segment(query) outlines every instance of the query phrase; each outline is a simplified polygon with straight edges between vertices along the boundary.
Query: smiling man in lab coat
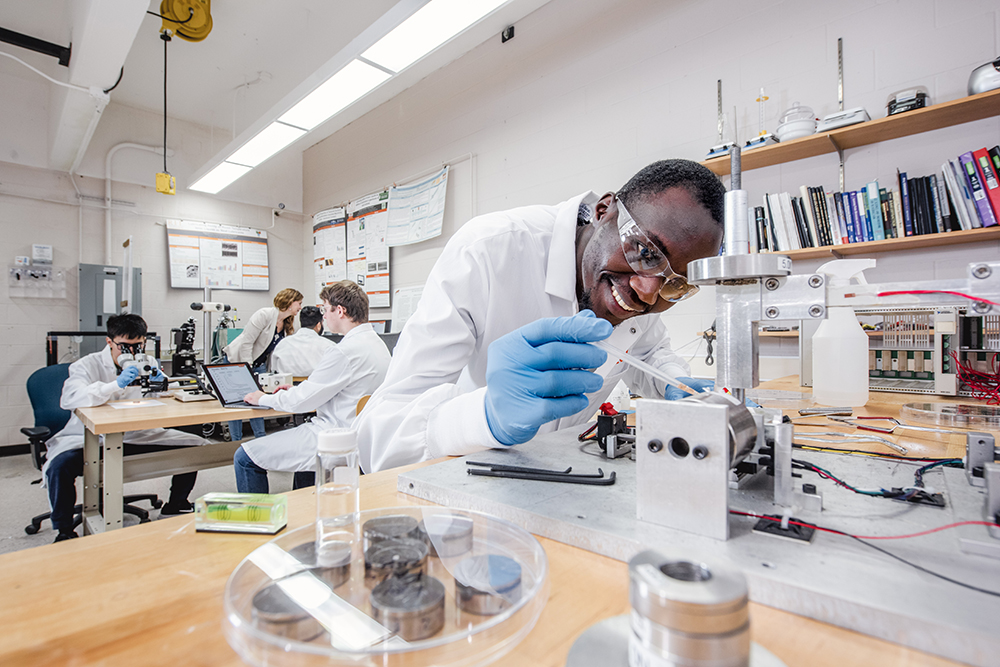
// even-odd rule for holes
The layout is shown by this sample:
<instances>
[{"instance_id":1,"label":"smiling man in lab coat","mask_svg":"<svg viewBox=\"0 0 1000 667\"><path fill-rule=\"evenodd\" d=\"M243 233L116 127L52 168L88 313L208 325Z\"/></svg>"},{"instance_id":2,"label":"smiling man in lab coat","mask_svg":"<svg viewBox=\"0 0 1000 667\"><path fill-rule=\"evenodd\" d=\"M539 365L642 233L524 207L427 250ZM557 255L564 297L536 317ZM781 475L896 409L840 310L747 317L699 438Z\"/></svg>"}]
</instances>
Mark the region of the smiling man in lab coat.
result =
<instances>
[{"instance_id":1,"label":"smiling man in lab coat","mask_svg":"<svg viewBox=\"0 0 1000 667\"><path fill-rule=\"evenodd\" d=\"M328 349L334 345L333 341L321 336L323 329L323 312L315 306L304 306L299 313L300 328L292 335L284 338L276 345L271 357L271 369L277 373L290 374L295 377L306 377L313 372Z\"/></svg>"},{"instance_id":2,"label":"smiling man in lab coat","mask_svg":"<svg viewBox=\"0 0 1000 667\"><path fill-rule=\"evenodd\" d=\"M637 173L617 194L584 193L555 206L530 206L478 216L460 228L447 244L428 277L418 308L400 335L386 379L357 421L362 468L370 472L446 455L459 455L526 442L535 435L587 421L620 380L642 396L664 396L668 387L585 343L604 339L678 378L691 373L686 362L672 351L660 313L696 291L684 278L690 261L718 254L722 238L724 186L707 168L685 159L656 162Z\"/></svg>"},{"instance_id":3,"label":"smiling man in lab coat","mask_svg":"<svg viewBox=\"0 0 1000 667\"><path fill-rule=\"evenodd\" d=\"M267 470L296 472L294 489L311 484L317 447L317 434L324 429L351 426L359 399L372 393L384 379L390 360L389 350L368 321L368 298L363 288L351 281L345 280L324 287L320 294L324 307L323 321L330 331L345 335L340 343L331 346L325 353L316 369L300 385L280 387L271 395L256 390L245 397L246 402L292 413L317 412L311 421L294 428L255 439L241 446L233 456L238 490L243 493L269 493Z\"/></svg>"}]
</instances>

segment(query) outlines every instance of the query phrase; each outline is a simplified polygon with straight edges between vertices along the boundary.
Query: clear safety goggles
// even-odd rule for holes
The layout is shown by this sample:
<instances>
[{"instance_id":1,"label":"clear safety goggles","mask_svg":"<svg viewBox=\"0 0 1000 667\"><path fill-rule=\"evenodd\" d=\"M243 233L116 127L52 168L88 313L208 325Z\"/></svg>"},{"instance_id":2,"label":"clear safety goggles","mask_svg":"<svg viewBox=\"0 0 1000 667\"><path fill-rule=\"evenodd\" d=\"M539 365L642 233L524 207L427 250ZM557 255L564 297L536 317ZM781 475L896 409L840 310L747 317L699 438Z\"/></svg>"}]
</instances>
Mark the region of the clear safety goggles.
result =
<instances>
[{"instance_id":1,"label":"clear safety goggles","mask_svg":"<svg viewBox=\"0 0 1000 667\"><path fill-rule=\"evenodd\" d=\"M637 275L647 277L659 277L664 279L659 291L660 297L670 302L678 302L695 295L699 287L688 283L686 278L676 273L671 267L665 253L645 234L625 207L621 199L616 197L618 210L618 230L624 255L630 267Z\"/></svg>"}]
</instances>

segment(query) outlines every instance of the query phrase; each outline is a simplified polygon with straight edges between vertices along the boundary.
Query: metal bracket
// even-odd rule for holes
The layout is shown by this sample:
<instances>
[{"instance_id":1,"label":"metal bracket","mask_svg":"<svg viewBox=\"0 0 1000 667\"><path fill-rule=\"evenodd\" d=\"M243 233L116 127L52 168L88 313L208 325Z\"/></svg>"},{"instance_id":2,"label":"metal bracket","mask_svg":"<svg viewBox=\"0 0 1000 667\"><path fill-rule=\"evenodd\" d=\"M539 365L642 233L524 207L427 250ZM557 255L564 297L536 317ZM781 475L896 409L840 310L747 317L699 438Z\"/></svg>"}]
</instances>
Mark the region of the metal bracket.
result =
<instances>
[{"instance_id":1,"label":"metal bracket","mask_svg":"<svg viewBox=\"0 0 1000 667\"><path fill-rule=\"evenodd\" d=\"M966 454L964 462L966 476L970 485L978 487L986 486L984 466L994 461L994 436L988 433L978 432L969 432L967 435ZM996 493L1000 496L1000 486ZM981 472L976 476L977 468Z\"/></svg>"}]
</instances>

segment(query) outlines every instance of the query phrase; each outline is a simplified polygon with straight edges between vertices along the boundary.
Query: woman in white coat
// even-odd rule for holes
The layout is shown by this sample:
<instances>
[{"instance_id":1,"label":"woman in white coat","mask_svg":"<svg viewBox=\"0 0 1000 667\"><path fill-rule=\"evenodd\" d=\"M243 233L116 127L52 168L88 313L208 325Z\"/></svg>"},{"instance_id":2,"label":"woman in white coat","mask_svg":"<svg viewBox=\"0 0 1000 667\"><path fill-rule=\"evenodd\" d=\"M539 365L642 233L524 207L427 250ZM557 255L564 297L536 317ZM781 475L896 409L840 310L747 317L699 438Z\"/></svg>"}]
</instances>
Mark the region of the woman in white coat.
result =
<instances>
[{"instance_id":1,"label":"woman in white coat","mask_svg":"<svg viewBox=\"0 0 1000 667\"><path fill-rule=\"evenodd\" d=\"M295 289L286 288L276 294L273 301L273 307L260 308L251 316L240 335L224 348L224 357L227 362L247 362L255 373L266 372L271 354L278 342L286 336L294 333L294 318L302 308L303 295ZM231 441L242 441L242 421L234 420L229 422ZM249 420L255 437L265 436L264 421L261 417Z\"/></svg>"}]
</instances>

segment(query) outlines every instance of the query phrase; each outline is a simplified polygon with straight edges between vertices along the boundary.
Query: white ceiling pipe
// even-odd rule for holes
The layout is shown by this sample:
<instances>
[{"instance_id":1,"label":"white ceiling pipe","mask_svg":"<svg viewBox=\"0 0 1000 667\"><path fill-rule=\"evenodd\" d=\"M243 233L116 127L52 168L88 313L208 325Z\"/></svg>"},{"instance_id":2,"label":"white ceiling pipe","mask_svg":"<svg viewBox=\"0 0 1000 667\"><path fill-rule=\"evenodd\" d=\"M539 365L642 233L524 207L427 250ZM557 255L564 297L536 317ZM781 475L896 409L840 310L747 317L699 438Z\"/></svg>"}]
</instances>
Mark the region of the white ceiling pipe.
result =
<instances>
[{"instance_id":1,"label":"white ceiling pipe","mask_svg":"<svg viewBox=\"0 0 1000 667\"><path fill-rule=\"evenodd\" d=\"M161 156L165 153L163 147L146 145L128 142L124 142L114 146L108 151L105 164L105 263L111 265L112 261L111 218L111 169L113 157L118 150L129 148L136 149L154 153ZM167 149L167 157L172 156L174 152L172 149Z\"/></svg>"}]
</instances>

